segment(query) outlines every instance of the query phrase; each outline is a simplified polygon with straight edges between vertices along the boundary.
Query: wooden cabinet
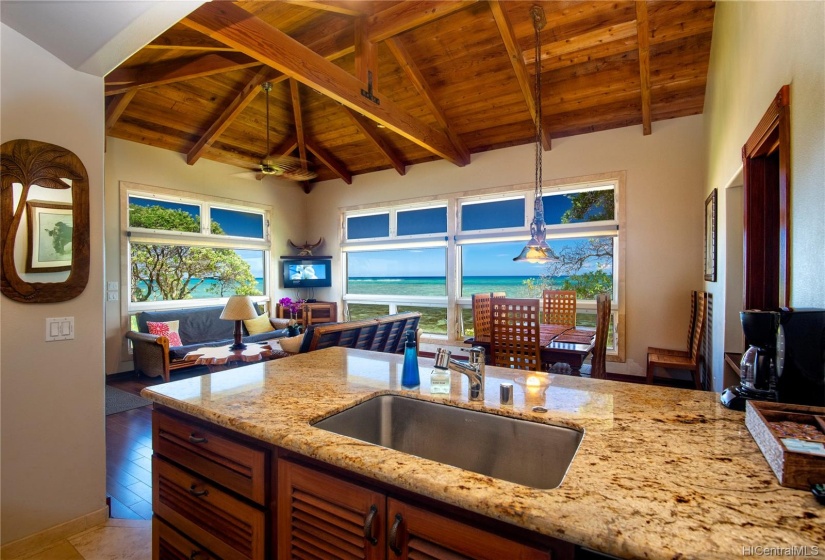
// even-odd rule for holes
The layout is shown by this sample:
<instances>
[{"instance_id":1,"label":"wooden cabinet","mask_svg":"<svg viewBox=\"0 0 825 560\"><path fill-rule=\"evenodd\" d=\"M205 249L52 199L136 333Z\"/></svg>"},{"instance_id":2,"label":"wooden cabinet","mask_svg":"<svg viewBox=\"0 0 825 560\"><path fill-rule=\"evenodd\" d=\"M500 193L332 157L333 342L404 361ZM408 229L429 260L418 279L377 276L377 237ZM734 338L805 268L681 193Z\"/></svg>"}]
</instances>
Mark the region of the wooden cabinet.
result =
<instances>
[{"instance_id":1,"label":"wooden cabinet","mask_svg":"<svg viewBox=\"0 0 825 560\"><path fill-rule=\"evenodd\" d=\"M336 302L316 302L312 303L305 303L302 308L296 315L296 321L305 328L309 325L316 324L334 322L338 322L338 311ZM283 308L280 304L276 304L276 314L277 318L290 318L290 312Z\"/></svg>"},{"instance_id":2,"label":"wooden cabinet","mask_svg":"<svg viewBox=\"0 0 825 560\"><path fill-rule=\"evenodd\" d=\"M518 559L523 560L551 560L550 548L538 548L439 514L392 497L386 494L286 460L280 460L278 467L278 558L293 558L298 557L387 559L482 560Z\"/></svg>"},{"instance_id":3,"label":"wooden cabinet","mask_svg":"<svg viewBox=\"0 0 825 560\"><path fill-rule=\"evenodd\" d=\"M269 464L269 453L266 449L241 441L217 427L155 410L153 414L153 510L158 523L165 523L163 537L153 548L154 559L176 559L181 549L205 550L204 554L228 560L262 560L267 557L268 541L267 481Z\"/></svg>"}]
</instances>

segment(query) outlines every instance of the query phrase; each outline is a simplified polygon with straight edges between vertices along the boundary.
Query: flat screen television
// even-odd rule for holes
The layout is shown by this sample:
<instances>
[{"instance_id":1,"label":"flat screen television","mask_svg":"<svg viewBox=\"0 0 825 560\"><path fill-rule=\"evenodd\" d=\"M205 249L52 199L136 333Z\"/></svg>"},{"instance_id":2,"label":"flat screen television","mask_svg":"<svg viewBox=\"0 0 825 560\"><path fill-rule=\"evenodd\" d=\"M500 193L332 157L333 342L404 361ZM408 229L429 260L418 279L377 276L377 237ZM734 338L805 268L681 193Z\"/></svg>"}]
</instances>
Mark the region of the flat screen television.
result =
<instances>
[{"instance_id":1,"label":"flat screen television","mask_svg":"<svg viewBox=\"0 0 825 560\"><path fill-rule=\"evenodd\" d=\"M282 260L282 267L284 288L323 287L331 287L331 261L327 259L322 260L318 259L296 259L294 260Z\"/></svg>"}]
</instances>

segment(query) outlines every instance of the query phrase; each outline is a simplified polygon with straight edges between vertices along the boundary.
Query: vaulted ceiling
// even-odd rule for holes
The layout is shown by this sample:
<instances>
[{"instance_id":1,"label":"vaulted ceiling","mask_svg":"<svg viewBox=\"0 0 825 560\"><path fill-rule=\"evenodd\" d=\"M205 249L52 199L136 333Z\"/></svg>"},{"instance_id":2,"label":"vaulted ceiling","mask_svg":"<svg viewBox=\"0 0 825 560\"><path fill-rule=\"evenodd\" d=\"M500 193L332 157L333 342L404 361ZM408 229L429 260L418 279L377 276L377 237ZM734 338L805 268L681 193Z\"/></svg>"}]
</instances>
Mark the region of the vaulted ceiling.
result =
<instances>
[{"instance_id":1,"label":"vaulted ceiling","mask_svg":"<svg viewBox=\"0 0 825 560\"><path fill-rule=\"evenodd\" d=\"M531 6L542 5L547 23L540 35L544 149L552 149L552 139L638 124L640 134L655 134L655 121L702 113L715 7L711 1L462 1L425 1L289 0L204 4L106 76L107 135L182 153L191 165L204 158L238 166L241 170L257 170L264 157L294 156L318 175L313 181L339 178L351 184L355 175L389 168L403 175L409 165L442 158L459 166L470 164L470 154L535 141L534 81L535 43ZM265 81L273 85L269 97L269 155L267 149Z\"/></svg>"}]
</instances>

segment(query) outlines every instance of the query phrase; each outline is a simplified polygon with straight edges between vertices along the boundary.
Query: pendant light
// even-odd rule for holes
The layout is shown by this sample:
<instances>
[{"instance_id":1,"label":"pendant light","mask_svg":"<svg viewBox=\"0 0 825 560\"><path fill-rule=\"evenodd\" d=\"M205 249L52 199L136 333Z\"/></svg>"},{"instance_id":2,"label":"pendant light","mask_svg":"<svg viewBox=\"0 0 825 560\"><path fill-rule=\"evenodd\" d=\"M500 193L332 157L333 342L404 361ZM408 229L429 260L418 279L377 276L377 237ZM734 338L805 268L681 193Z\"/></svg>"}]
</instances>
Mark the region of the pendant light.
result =
<instances>
[{"instance_id":1,"label":"pendant light","mask_svg":"<svg viewBox=\"0 0 825 560\"><path fill-rule=\"evenodd\" d=\"M542 197L542 120L541 97L541 68L540 31L546 24L543 8L539 6L532 6L531 11L535 32L535 126L536 130L535 141L535 176L534 199L534 216L530 226L531 238L518 256L512 260L516 261L534 263L558 262L558 259L546 242L546 225L544 219L544 207Z\"/></svg>"}]
</instances>

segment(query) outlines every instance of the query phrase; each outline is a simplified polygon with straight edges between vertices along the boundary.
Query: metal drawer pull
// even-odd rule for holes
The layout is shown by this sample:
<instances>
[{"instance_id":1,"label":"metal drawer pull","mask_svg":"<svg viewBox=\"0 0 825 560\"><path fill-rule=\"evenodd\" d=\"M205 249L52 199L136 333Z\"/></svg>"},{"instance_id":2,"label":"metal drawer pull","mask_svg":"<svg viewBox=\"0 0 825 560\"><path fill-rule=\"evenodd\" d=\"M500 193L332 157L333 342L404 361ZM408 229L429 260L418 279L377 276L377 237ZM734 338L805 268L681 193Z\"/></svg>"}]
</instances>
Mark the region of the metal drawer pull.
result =
<instances>
[{"instance_id":1,"label":"metal drawer pull","mask_svg":"<svg viewBox=\"0 0 825 560\"><path fill-rule=\"evenodd\" d=\"M189 493L194 496L197 497L202 497L207 496L209 492L208 491L207 489L200 490L196 490L196 484L192 484L189 489Z\"/></svg>"},{"instance_id":2,"label":"metal drawer pull","mask_svg":"<svg viewBox=\"0 0 825 560\"><path fill-rule=\"evenodd\" d=\"M194 433L189 435L189 439L188 437L190 443L196 444L207 443L208 441L206 437L196 437Z\"/></svg>"},{"instance_id":3,"label":"metal drawer pull","mask_svg":"<svg viewBox=\"0 0 825 560\"><path fill-rule=\"evenodd\" d=\"M372 524L373 526L374 519L378 511L377 507L374 505L372 505L365 519L363 530L364 537L368 542L374 546L378 543L378 539L373 536Z\"/></svg>"},{"instance_id":4,"label":"metal drawer pull","mask_svg":"<svg viewBox=\"0 0 825 560\"><path fill-rule=\"evenodd\" d=\"M395 515L395 520L391 528L389 536L389 545L390 549L394 552L396 556L401 556L402 552L400 547L398 543L398 532L400 525L404 521L400 513Z\"/></svg>"}]
</instances>

